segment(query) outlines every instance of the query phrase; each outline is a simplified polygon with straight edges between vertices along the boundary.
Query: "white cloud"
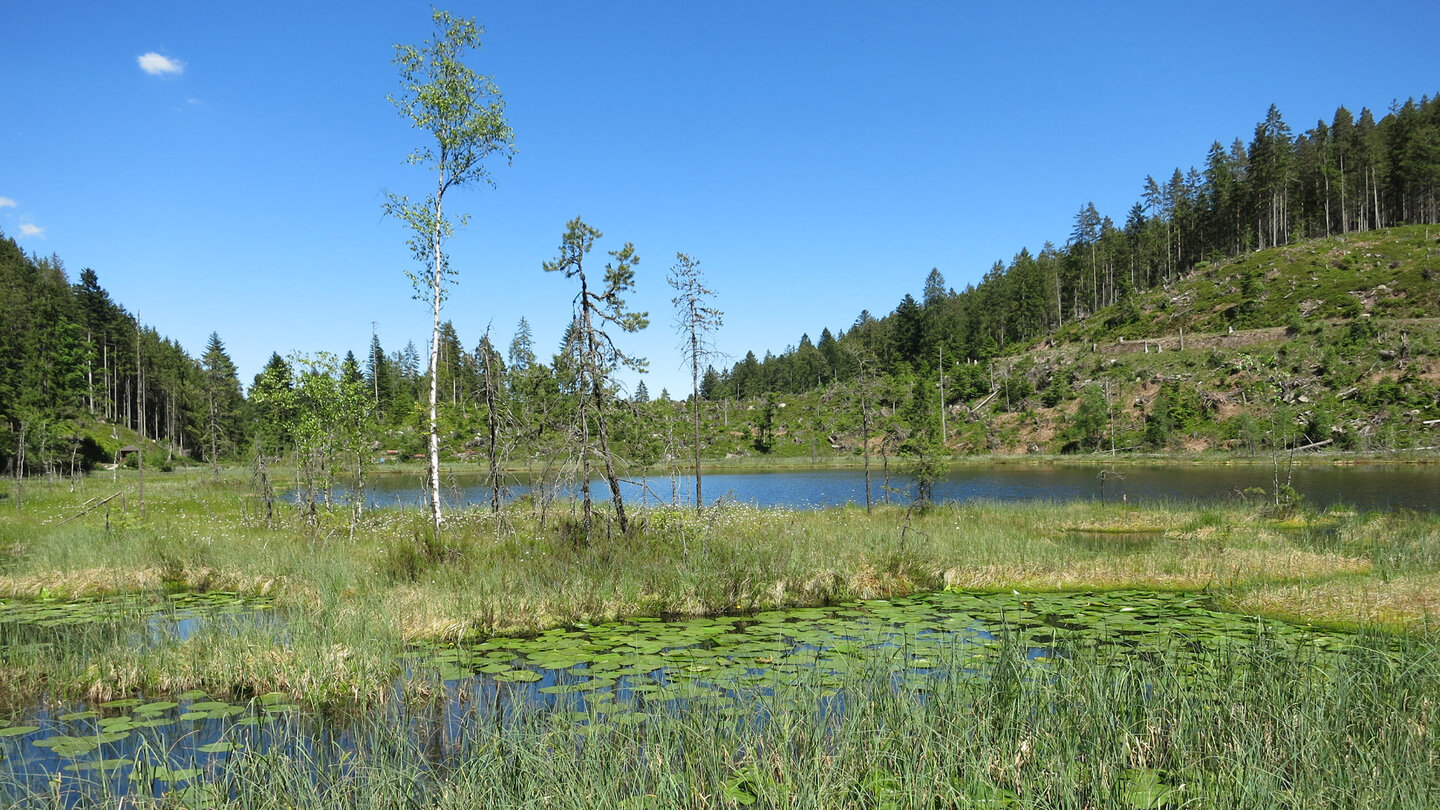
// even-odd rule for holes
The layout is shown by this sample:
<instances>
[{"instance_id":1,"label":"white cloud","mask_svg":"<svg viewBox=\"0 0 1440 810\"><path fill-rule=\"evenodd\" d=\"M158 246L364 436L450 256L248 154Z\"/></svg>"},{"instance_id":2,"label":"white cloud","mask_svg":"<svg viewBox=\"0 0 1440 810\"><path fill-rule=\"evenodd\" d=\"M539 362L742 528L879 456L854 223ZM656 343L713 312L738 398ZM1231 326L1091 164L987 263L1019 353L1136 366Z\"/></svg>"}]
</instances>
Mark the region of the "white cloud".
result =
<instances>
[{"instance_id":1,"label":"white cloud","mask_svg":"<svg viewBox=\"0 0 1440 810\"><path fill-rule=\"evenodd\" d=\"M27 237L35 237L44 238L44 228L35 225L30 223L22 223L20 226L21 235Z\"/></svg>"},{"instance_id":2,"label":"white cloud","mask_svg":"<svg viewBox=\"0 0 1440 810\"><path fill-rule=\"evenodd\" d=\"M0 208L13 207L17 207L18 203L13 199L5 197L0 197Z\"/></svg>"},{"instance_id":3,"label":"white cloud","mask_svg":"<svg viewBox=\"0 0 1440 810\"><path fill-rule=\"evenodd\" d=\"M152 51L137 57L137 63L143 71L150 75L178 75L183 73L185 66L183 62L162 55Z\"/></svg>"}]
</instances>

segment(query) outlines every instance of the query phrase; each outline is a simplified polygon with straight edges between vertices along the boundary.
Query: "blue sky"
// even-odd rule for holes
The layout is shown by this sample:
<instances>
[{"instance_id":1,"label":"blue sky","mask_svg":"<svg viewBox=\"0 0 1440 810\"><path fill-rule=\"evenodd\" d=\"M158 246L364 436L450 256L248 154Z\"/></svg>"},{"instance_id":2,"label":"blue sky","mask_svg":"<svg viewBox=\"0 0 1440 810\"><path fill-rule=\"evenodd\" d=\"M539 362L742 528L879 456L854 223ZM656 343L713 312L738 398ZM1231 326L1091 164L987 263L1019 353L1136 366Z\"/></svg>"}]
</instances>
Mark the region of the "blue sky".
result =
<instances>
[{"instance_id":1,"label":"blue sky","mask_svg":"<svg viewBox=\"0 0 1440 810\"><path fill-rule=\"evenodd\" d=\"M577 215L605 233L599 252L633 241L642 258L633 306L650 312L652 327L621 345L650 360L651 394L687 392L665 275L679 250L699 258L726 318L717 347L736 358L849 326L862 308L884 315L935 266L957 290L978 280L994 262L1068 236L1075 213L1088 201L1119 222L1138 197L1145 177L1201 164L1212 140L1248 139L1273 102L1297 133L1344 106L1383 113L1392 101L1440 92L1440 2L1403 2L1025 3L903 2L456 2L446 7L485 26L484 46L470 63L499 84L517 140L514 165L493 165L495 185L454 193L448 207L473 218L450 245L459 280L444 311L472 349L488 325L503 348L524 315L544 356L555 350L576 290L540 265L555 256L566 221ZM271 353L366 350L373 327L387 350L426 345L429 315L403 274L411 265L401 225L380 215L386 190L422 198L433 180L403 157L424 141L385 99L399 88L392 47L431 36L429 4L373 0L338 3L137 3L4 0L5 44L0 50L6 112L0 124L0 228L31 253L59 255L73 279L88 266L118 301L198 356L210 331L219 332L247 383Z\"/></svg>"}]
</instances>

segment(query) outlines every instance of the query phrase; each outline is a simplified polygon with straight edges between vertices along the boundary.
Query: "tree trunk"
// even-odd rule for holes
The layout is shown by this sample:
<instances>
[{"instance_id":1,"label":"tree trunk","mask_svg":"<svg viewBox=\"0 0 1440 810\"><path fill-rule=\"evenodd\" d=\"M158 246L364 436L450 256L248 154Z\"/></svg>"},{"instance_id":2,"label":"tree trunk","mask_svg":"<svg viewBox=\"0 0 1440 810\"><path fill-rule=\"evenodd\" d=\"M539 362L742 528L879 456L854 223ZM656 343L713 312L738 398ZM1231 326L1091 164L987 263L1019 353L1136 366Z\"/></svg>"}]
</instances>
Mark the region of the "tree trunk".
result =
<instances>
[{"instance_id":1,"label":"tree trunk","mask_svg":"<svg viewBox=\"0 0 1440 810\"><path fill-rule=\"evenodd\" d=\"M496 412L497 405L495 371L492 365L491 354L488 349L483 352L485 394L487 410L488 455L490 479L492 513L498 515L501 508L500 476L498 452L498 418Z\"/></svg>"},{"instance_id":2,"label":"tree trunk","mask_svg":"<svg viewBox=\"0 0 1440 810\"><path fill-rule=\"evenodd\" d=\"M442 510L440 496L438 422L438 365L439 355L443 274L443 263L441 223L444 176L443 170L440 175L440 188L435 201L435 221L432 241L434 262L431 279L432 295L432 336L430 348L430 365L428 403L428 448L427 471L432 527L432 554L439 548L442 517Z\"/></svg>"},{"instance_id":3,"label":"tree trunk","mask_svg":"<svg viewBox=\"0 0 1440 810\"><path fill-rule=\"evenodd\" d=\"M870 417L868 403L863 393L861 400L862 416L862 442L864 462L864 472L865 494L867 514L871 514L873 507L871 480L870 449L869 445Z\"/></svg>"},{"instance_id":4,"label":"tree trunk","mask_svg":"<svg viewBox=\"0 0 1440 810\"><path fill-rule=\"evenodd\" d=\"M137 364L136 381L139 436L137 458L139 512L141 517L145 516L144 495L143 450L146 433L144 403L145 395L143 373L143 366L140 349L140 336L139 321L137 315L136 344L136 360Z\"/></svg>"},{"instance_id":5,"label":"tree trunk","mask_svg":"<svg viewBox=\"0 0 1440 810\"><path fill-rule=\"evenodd\" d=\"M690 328L692 379L692 392L694 437L693 452L695 476L695 498L697 515L703 507L702 487L700 409L699 375L700 349L696 324L692 321Z\"/></svg>"},{"instance_id":6,"label":"tree trunk","mask_svg":"<svg viewBox=\"0 0 1440 810\"><path fill-rule=\"evenodd\" d=\"M608 442L608 433L603 414L602 389L599 377L592 377L592 392L595 400L597 433L607 481L616 511L618 523L622 534L629 535L629 522L624 508L623 499Z\"/></svg>"}]
</instances>

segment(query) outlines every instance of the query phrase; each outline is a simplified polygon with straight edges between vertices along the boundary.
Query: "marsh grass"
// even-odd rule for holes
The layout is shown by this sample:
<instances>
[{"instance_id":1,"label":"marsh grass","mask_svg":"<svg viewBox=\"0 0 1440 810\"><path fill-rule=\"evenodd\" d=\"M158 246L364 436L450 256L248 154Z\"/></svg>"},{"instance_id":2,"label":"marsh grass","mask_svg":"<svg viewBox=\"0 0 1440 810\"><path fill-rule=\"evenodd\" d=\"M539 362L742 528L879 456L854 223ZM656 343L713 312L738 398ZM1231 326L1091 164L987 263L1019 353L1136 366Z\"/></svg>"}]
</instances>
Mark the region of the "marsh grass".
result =
<instances>
[{"instance_id":1,"label":"marsh grass","mask_svg":"<svg viewBox=\"0 0 1440 810\"><path fill-rule=\"evenodd\" d=\"M1007 644L970 675L897 682L892 662L880 661L849 679L837 698L821 682L744 695L741 712L721 703L643 706L638 723L611 722L600 710L578 719L564 712L532 709L451 730L448 718L420 712L359 720L344 741L279 740L266 749L235 752L224 769L195 780L183 794L151 802L131 797L126 806L174 806L196 798L198 806L255 809L348 807L755 808L1270 808L1350 807L1431 808L1440 800L1440 660L1433 642L1363 634L1339 652L1263 636L1254 644L1220 646L1202 655L1163 649L1139 656L1113 647L1076 647L1043 662L1028 660L1025 647ZM47 807L46 797L10 797L17 807ZM946 660L954 673L973 661Z\"/></svg>"},{"instance_id":2,"label":"marsh grass","mask_svg":"<svg viewBox=\"0 0 1440 810\"><path fill-rule=\"evenodd\" d=\"M226 591L268 597L286 618L282 642L263 631L210 633L149 649L84 637L57 639L44 655L6 654L3 697L76 697L197 689L238 697L280 689L317 705L384 701L400 669L397 654L414 641L457 641L496 634L513 635L635 616L711 615L893 596L947 587L985 590L1204 589L1240 610L1341 625L1367 623L1423 629L1436 613L1434 577L1440 570L1440 520L1429 515L1304 514L1276 523L1257 507L1075 503L964 503L919 509L843 507L817 511L765 510L734 504L695 513L666 507L642 510L633 536L622 536L608 520L587 542L565 534L554 511L543 524L522 506L496 516L480 510L451 513L437 553L427 553L423 515L413 510L375 510L356 521L348 510L322 511L314 526L284 504L268 527L239 475L212 485L204 476L147 480L147 515L140 519L134 505L65 522L87 498L113 493L116 483L92 478L78 487L29 485L25 502L0 521L0 598L76 597L173 589ZM1143 548L1125 544L1124 534L1139 529L1152 535ZM1086 544L1072 541L1075 530L1089 533Z\"/></svg>"}]
</instances>

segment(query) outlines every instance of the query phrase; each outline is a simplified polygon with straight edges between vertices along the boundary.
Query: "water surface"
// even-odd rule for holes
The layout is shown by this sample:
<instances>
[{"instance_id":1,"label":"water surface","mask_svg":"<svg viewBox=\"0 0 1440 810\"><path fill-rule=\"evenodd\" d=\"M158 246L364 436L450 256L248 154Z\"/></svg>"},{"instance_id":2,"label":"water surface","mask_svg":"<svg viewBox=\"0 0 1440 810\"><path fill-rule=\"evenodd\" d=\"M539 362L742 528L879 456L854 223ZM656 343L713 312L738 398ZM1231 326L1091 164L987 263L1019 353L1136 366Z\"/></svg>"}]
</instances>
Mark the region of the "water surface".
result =
<instances>
[{"instance_id":1,"label":"water surface","mask_svg":"<svg viewBox=\"0 0 1440 810\"><path fill-rule=\"evenodd\" d=\"M1016 465L966 465L954 467L934 486L933 497L942 502L985 500L1010 502L1097 500L1134 502L1159 501L1212 503L1268 497L1275 490L1276 472L1268 465L1204 466L1124 464L1109 468L1086 465ZM1342 504L1366 510L1440 511L1440 465L1351 464L1296 467L1288 481L1307 503L1321 507ZM762 506L807 509L865 502L864 472L853 468L779 471L707 473L703 480L705 500L726 499ZM626 503L694 503L693 476L632 478L621 485ZM367 481L366 498L370 507L419 506L423 499L422 477L410 474L384 474ZM443 496L451 507L488 504L491 496L484 474L454 468L443 473ZM872 470L871 490L874 501L908 503L916 490L913 478ZM514 479L507 494L514 497L533 493L529 480ZM591 497L598 501L609 500L609 489L599 480L592 482ZM543 490L547 495L564 497L577 492L572 488ZM1282 467L1280 484L1288 479Z\"/></svg>"}]
</instances>

